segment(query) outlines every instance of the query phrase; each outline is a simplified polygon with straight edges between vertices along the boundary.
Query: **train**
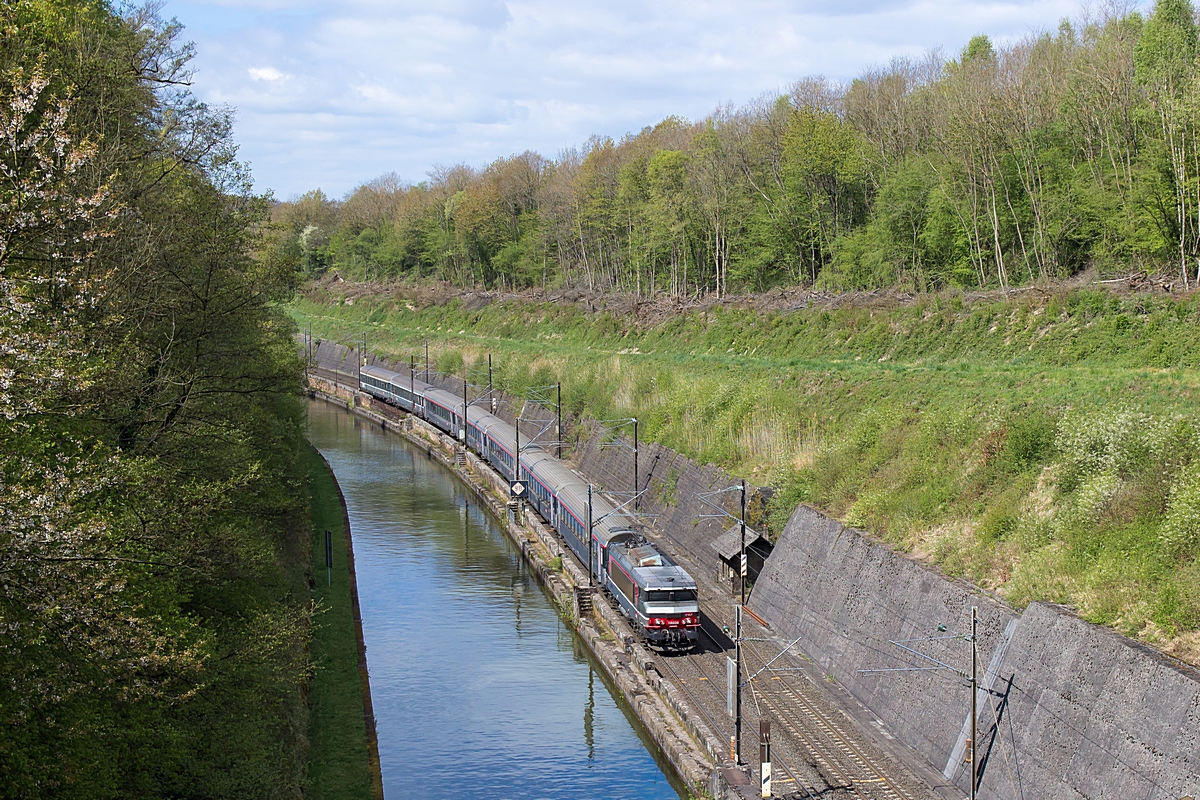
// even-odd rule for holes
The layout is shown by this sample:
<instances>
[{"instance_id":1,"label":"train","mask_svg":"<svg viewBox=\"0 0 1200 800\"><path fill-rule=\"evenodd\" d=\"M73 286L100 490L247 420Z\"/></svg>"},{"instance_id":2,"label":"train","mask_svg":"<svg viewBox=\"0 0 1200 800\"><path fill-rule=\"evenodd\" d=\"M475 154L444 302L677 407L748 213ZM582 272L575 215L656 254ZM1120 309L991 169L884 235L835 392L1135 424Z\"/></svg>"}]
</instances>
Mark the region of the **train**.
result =
<instances>
[{"instance_id":1,"label":"train","mask_svg":"<svg viewBox=\"0 0 1200 800\"><path fill-rule=\"evenodd\" d=\"M518 460L515 428L486 408L468 403L465 398L415 378L376 366L362 366L359 373L359 389L382 402L422 418L470 449L510 482L520 480L528 487L528 503L559 536L627 618L638 636L658 650L690 650L697 645L701 623L696 582L687 571L638 532L630 519L598 492L589 492L587 485L559 459L534 442L522 443Z\"/></svg>"}]
</instances>

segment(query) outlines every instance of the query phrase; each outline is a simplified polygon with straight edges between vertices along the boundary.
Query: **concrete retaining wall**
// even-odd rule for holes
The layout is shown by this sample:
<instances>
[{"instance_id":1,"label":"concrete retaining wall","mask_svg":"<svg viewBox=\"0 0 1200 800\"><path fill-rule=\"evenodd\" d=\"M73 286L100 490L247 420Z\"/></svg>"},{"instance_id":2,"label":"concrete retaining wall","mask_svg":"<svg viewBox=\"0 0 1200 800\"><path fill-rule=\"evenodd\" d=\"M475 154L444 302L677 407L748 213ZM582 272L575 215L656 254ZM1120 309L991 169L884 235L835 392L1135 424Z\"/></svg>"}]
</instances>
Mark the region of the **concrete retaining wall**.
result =
<instances>
[{"instance_id":1,"label":"concrete retaining wall","mask_svg":"<svg viewBox=\"0 0 1200 800\"><path fill-rule=\"evenodd\" d=\"M998 675L997 692L980 716L981 765L986 766L985 782L992 796L1000 798L1060 798L1176 800L1185 796L1200 797L1200 672L1109 630L1086 623L1062 607L1035 602L1023 614ZM1010 770L1004 759L1015 755Z\"/></svg>"},{"instance_id":2,"label":"concrete retaining wall","mask_svg":"<svg viewBox=\"0 0 1200 800\"><path fill-rule=\"evenodd\" d=\"M800 649L880 719L887 729L965 791L969 785L969 768L965 763L970 695L966 679L950 670L859 672L865 670L939 666L902 649L909 646L966 673L970 669L968 644L960 638L939 638L970 631L970 607L978 607L980 650L979 735L980 797L999 800L1127 800L1131 798L1174 800L1200 789L1200 673L1108 630L1085 623L1063 608L1034 603L1022 615L964 583L954 581L802 505L793 513L751 597L750 606L788 639L801 638Z\"/></svg>"}]
</instances>

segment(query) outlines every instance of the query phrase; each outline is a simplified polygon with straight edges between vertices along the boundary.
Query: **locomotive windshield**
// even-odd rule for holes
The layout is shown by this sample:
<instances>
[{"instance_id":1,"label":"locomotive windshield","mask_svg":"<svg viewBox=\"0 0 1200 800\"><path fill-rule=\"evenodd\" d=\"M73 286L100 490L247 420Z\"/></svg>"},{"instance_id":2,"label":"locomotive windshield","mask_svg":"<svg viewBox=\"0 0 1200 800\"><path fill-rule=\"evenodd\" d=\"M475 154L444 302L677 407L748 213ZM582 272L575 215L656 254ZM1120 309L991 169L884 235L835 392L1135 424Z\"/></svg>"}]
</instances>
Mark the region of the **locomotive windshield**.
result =
<instances>
[{"instance_id":1,"label":"locomotive windshield","mask_svg":"<svg viewBox=\"0 0 1200 800\"><path fill-rule=\"evenodd\" d=\"M687 602L696 601L696 594L695 590L687 589L681 590L651 590L646 593L645 602Z\"/></svg>"}]
</instances>

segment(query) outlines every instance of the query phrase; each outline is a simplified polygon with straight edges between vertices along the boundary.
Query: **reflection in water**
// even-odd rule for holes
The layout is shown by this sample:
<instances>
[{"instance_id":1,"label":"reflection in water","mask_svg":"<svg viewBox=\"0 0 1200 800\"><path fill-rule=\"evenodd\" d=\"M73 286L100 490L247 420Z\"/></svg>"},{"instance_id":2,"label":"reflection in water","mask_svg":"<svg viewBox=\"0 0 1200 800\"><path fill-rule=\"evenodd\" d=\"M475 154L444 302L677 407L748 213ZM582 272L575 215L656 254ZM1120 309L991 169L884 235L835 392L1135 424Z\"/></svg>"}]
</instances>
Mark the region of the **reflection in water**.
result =
<instances>
[{"instance_id":1,"label":"reflection in water","mask_svg":"<svg viewBox=\"0 0 1200 800\"><path fill-rule=\"evenodd\" d=\"M313 402L309 410L310 438L332 464L347 500L353 532L359 590L387 800L475 796L511 798L592 797L679 798L602 677L596 675L585 649L560 619L520 557L519 551L451 473L420 450L334 406ZM579 737L578 707L584 707L583 737Z\"/></svg>"},{"instance_id":2,"label":"reflection in water","mask_svg":"<svg viewBox=\"0 0 1200 800\"><path fill-rule=\"evenodd\" d=\"M589 769L593 764L595 756L594 721L595 706L594 685L594 673L589 664L588 681L588 698L584 708L584 736L588 751Z\"/></svg>"}]
</instances>

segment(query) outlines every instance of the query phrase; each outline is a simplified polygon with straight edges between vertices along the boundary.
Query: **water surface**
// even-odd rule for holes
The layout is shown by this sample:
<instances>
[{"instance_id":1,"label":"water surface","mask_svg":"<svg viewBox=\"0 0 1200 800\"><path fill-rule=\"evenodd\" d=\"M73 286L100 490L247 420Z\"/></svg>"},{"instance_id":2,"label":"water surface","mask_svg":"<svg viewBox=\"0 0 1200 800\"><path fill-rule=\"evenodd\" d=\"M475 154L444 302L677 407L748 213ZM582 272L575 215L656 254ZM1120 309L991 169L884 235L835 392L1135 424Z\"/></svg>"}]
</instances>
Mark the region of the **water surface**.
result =
<instances>
[{"instance_id":1,"label":"water surface","mask_svg":"<svg viewBox=\"0 0 1200 800\"><path fill-rule=\"evenodd\" d=\"M564 625L511 541L450 471L404 440L333 405L313 400L309 407L309 437L330 462L345 495L351 522L360 600L386 798L679 798L678 784L634 719L620 705L572 630Z\"/></svg>"}]
</instances>

